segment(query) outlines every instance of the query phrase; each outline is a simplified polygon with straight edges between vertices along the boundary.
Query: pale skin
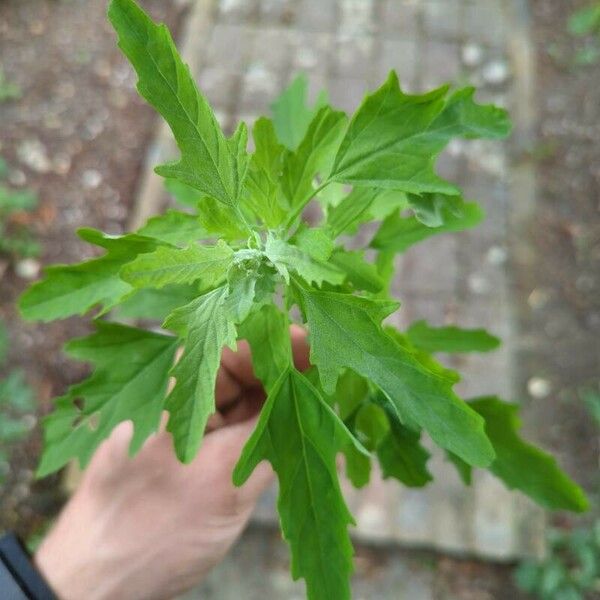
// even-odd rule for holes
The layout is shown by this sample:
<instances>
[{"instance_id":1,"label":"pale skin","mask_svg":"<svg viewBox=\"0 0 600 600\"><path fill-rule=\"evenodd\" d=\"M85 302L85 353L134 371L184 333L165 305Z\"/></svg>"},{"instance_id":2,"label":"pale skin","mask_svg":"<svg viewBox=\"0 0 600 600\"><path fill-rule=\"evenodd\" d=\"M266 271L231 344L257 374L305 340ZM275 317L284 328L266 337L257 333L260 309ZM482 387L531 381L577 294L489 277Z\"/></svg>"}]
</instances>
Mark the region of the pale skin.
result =
<instances>
[{"instance_id":1,"label":"pale skin","mask_svg":"<svg viewBox=\"0 0 600 600\"><path fill-rule=\"evenodd\" d=\"M192 588L225 556L245 527L260 495L273 480L272 470L267 463L261 463L244 486L237 488L232 484L232 471L244 445L254 427L265 396L252 371L249 347L241 341L236 352L224 350L216 387L217 413L210 419L202 446L196 459L189 465L179 463L174 454L170 435L163 430L150 438L135 459L128 458L127 450L132 431L130 422L121 424L98 450L86 471L80 486L61 514L55 526L43 542L35 556L36 565L61 600L101 600L118 598L125 600L161 600L171 598ZM304 370L308 365L308 352L304 332L299 328L291 328L295 365Z\"/></svg>"}]
</instances>

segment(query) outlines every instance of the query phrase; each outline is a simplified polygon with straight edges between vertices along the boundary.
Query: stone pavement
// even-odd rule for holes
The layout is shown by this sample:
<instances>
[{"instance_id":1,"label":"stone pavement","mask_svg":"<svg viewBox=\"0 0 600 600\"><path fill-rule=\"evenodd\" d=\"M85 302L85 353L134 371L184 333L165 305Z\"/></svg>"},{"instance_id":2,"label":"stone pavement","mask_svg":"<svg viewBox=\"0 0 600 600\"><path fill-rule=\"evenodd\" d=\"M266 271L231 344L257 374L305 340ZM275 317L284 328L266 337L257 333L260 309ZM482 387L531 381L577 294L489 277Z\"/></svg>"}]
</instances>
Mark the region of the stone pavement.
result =
<instances>
[{"instance_id":1,"label":"stone pavement","mask_svg":"<svg viewBox=\"0 0 600 600\"><path fill-rule=\"evenodd\" d=\"M299 70L308 73L313 96L322 88L328 89L333 104L350 111L358 105L367 90L378 87L392 67L398 72L404 88L421 91L447 82L472 83L479 88L478 99L510 107L518 127L512 142L504 144L482 141L453 143L441 159L441 173L464 187L467 197L479 200L487 211L487 221L474 231L432 239L408 251L399 262L394 291L403 304L397 320L402 327L422 317L434 324L454 323L467 327L484 326L504 339L503 348L491 354L447 359L465 375L457 390L466 397L492 392L510 400L520 393L515 325L511 309L509 232L531 202L528 174L510 163L516 144L525 143L530 120L527 101L531 78L524 0L197 0L192 6L180 47L223 125L230 131L239 118L250 124ZM472 554L502 560L541 551L542 516L524 498L510 492L485 473L477 473L473 487L465 489L452 469L437 453L431 463L437 481L424 490L414 491L377 478L364 492L348 491L348 498L357 522L356 537L371 542L396 542L464 554ZM174 155L169 133L163 127L152 146L133 224L159 209L166 200L151 166ZM274 492L265 498L256 519L273 523Z\"/></svg>"}]
</instances>

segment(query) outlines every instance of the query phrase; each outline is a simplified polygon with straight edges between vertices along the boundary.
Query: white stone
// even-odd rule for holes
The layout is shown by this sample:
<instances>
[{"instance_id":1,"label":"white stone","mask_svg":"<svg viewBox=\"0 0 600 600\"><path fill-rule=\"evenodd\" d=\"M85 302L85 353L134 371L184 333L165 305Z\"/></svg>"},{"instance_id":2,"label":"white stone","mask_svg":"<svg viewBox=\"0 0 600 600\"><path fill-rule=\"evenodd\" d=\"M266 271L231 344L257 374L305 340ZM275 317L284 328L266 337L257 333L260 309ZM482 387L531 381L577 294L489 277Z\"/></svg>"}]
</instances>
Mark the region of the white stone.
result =
<instances>
[{"instance_id":1,"label":"white stone","mask_svg":"<svg viewBox=\"0 0 600 600\"><path fill-rule=\"evenodd\" d=\"M487 260L490 264L498 266L505 263L507 258L507 254L506 249L500 246L493 246L489 248L486 257Z\"/></svg>"},{"instance_id":2,"label":"white stone","mask_svg":"<svg viewBox=\"0 0 600 600\"><path fill-rule=\"evenodd\" d=\"M17 149L17 155L20 161L32 170L38 173L48 173L51 169L52 165L47 153L47 149L41 141L37 139L30 139L22 142Z\"/></svg>"},{"instance_id":3,"label":"white stone","mask_svg":"<svg viewBox=\"0 0 600 600\"><path fill-rule=\"evenodd\" d=\"M542 399L547 397L550 393L552 389L551 383L546 379L539 377L532 377L527 383L528 392L533 398L538 399Z\"/></svg>"},{"instance_id":4,"label":"white stone","mask_svg":"<svg viewBox=\"0 0 600 600\"><path fill-rule=\"evenodd\" d=\"M480 275L476 274L472 274L468 279L468 286L471 291L476 294L484 294L490 291L490 284L488 280L484 277Z\"/></svg>"},{"instance_id":5,"label":"white stone","mask_svg":"<svg viewBox=\"0 0 600 600\"><path fill-rule=\"evenodd\" d=\"M496 60L489 63L484 67L482 75L485 82L490 85L500 85L506 82L510 76L510 72L506 61L502 60Z\"/></svg>"},{"instance_id":6,"label":"white stone","mask_svg":"<svg viewBox=\"0 0 600 600\"><path fill-rule=\"evenodd\" d=\"M483 51L481 46L471 43L467 43L469 44L464 45L461 52L462 61L464 65L471 68L476 67L480 65L483 59Z\"/></svg>"},{"instance_id":7,"label":"white stone","mask_svg":"<svg viewBox=\"0 0 600 600\"><path fill-rule=\"evenodd\" d=\"M83 172L81 180L84 187L88 189L97 189L102 182L102 176L100 172L94 169L88 169Z\"/></svg>"},{"instance_id":8,"label":"white stone","mask_svg":"<svg viewBox=\"0 0 600 600\"><path fill-rule=\"evenodd\" d=\"M36 278L39 274L40 269L40 265L38 261L32 258L27 258L21 260L16 263L15 267L15 271L17 275L23 279L32 280Z\"/></svg>"}]
</instances>

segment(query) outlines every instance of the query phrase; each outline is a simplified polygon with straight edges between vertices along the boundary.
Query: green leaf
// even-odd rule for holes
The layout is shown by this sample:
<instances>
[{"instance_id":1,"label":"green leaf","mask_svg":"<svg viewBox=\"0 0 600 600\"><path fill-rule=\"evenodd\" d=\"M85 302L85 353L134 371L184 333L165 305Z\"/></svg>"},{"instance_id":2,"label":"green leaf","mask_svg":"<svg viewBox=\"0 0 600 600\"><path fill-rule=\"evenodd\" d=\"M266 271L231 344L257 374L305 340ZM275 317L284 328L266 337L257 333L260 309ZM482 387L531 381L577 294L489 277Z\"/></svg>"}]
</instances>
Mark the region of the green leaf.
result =
<instances>
[{"instance_id":1,"label":"green leaf","mask_svg":"<svg viewBox=\"0 0 600 600\"><path fill-rule=\"evenodd\" d=\"M407 204L406 194L392 190L382 190L374 188L362 187L356 187L337 205L328 211L327 215L326 226L330 233L332 238L336 238L343 233L353 233L359 224L375 219L380 219L382 211L385 216L396 210L406 208ZM376 205L376 214L373 214L373 209Z\"/></svg>"},{"instance_id":2,"label":"green leaf","mask_svg":"<svg viewBox=\"0 0 600 600\"><path fill-rule=\"evenodd\" d=\"M441 227L452 217L460 218L463 217L463 211L464 201L460 195L453 195L431 194L427 193L419 196L412 194L407 195L408 204L413 211L415 216L420 222L429 227Z\"/></svg>"},{"instance_id":3,"label":"green leaf","mask_svg":"<svg viewBox=\"0 0 600 600\"><path fill-rule=\"evenodd\" d=\"M376 293L383 289L384 283L382 279L379 275L375 265L364 260L364 251L348 251L338 247L331 256L330 263L345 273L347 281L357 290L364 290L369 292Z\"/></svg>"},{"instance_id":4,"label":"green leaf","mask_svg":"<svg viewBox=\"0 0 600 600\"><path fill-rule=\"evenodd\" d=\"M430 457L429 453L419 442L420 434L409 429L401 424L396 416L390 414L390 431L377 447L377 455L381 466L384 479L394 478L408 487L422 487L434 479L427 468L427 462Z\"/></svg>"},{"instance_id":5,"label":"green leaf","mask_svg":"<svg viewBox=\"0 0 600 600\"><path fill-rule=\"evenodd\" d=\"M236 324L242 323L251 311L258 309L263 304L272 302L272 297L279 279L274 268L265 263L262 256L257 251L256 258L244 258L248 254L255 252L251 250L242 250L237 253L233 264L228 273L229 294L225 302L227 312Z\"/></svg>"},{"instance_id":6,"label":"green leaf","mask_svg":"<svg viewBox=\"0 0 600 600\"><path fill-rule=\"evenodd\" d=\"M324 107L317 113L312 121L304 138L296 151L287 153L284 159L281 188L295 214L299 214L300 211L314 195L314 190L313 182L318 173L327 175L330 169L333 156L331 151L338 146L347 121L346 115L342 112L335 111L329 107Z\"/></svg>"},{"instance_id":7,"label":"green leaf","mask_svg":"<svg viewBox=\"0 0 600 600\"><path fill-rule=\"evenodd\" d=\"M244 204L248 206L255 215L270 228L276 228L282 223L286 215L286 203L278 183L281 173L285 149L277 140L273 122L265 117L261 117L256 122L253 129L253 137L255 144L255 151L252 157L249 173L246 183L247 192L244 198Z\"/></svg>"},{"instance_id":8,"label":"green leaf","mask_svg":"<svg viewBox=\"0 0 600 600\"><path fill-rule=\"evenodd\" d=\"M518 407L493 397L470 400L469 405L485 419L487 434L495 450L496 458L489 467L490 471L504 482L509 489L517 489L529 496L539 504L551 510L569 510L579 512L586 511L588 502L582 490L560 470L554 458L522 440L518 435L521 424L518 415Z\"/></svg>"},{"instance_id":9,"label":"green leaf","mask_svg":"<svg viewBox=\"0 0 600 600\"><path fill-rule=\"evenodd\" d=\"M352 571L352 547L347 528L353 521L341 495L336 468L336 455L347 443L354 443L347 429L306 378L293 368L288 368L280 377L271 390L255 431L247 442L234 472L234 484L242 485L261 461L267 459L276 471L280 488L278 506L284 538L290 544L292 556L292 574L295 579L302 577L306 580L308 598L312 600L350 599L349 578Z\"/></svg>"},{"instance_id":10,"label":"green leaf","mask_svg":"<svg viewBox=\"0 0 600 600\"><path fill-rule=\"evenodd\" d=\"M205 194L194 188L176 179L164 179L164 185L166 189L176 202L188 207L195 209L201 199L205 197Z\"/></svg>"},{"instance_id":11,"label":"green leaf","mask_svg":"<svg viewBox=\"0 0 600 600\"><path fill-rule=\"evenodd\" d=\"M198 221L211 237L217 237L232 241L247 239L250 234L248 227L236 214L227 207L210 197L203 197L196 206L198 213Z\"/></svg>"},{"instance_id":12,"label":"green leaf","mask_svg":"<svg viewBox=\"0 0 600 600\"><path fill-rule=\"evenodd\" d=\"M156 431L159 425L164 403L167 384L177 345L177 338L157 334L113 323L96 321L96 332L87 337L71 341L66 347L69 354L75 358L93 363L95 367L92 375L87 379L71 387L63 397L57 399L55 411L44 420L45 447L38 470L38 476L42 477L59 469L73 458L78 458L82 466L87 463L98 446L121 421L132 420L134 427L134 434L130 446L130 454L137 452L149 436Z\"/></svg>"},{"instance_id":13,"label":"green leaf","mask_svg":"<svg viewBox=\"0 0 600 600\"><path fill-rule=\"evenodd\" d=\"M437 176L434 171L434 161L453 136L468 138L483 137L497 138L506 136L511 129L506 112L496 107L479 105L473 102L474 88L467 88L456 91L447 100L448 87L443 87L423 95L406 95L400 89L397 75L392 71L384 85L372 94L367 96L352 118L336 156L330 176L330 180L364 186L394 189L412 193L437 192L445 194L456 194L458 189Z\"/></svg>"},{"instance_id":14,"label":"green leaf","mask_svg":"<svg viewBox=\"0 0 600 600\"><path fill-rule=\"evenodd\" d=\"M185 463L191 462L199 449L208 417L215 412L215 383L223 349L226 345L234 347L236 339L235 329L225 308L227 289L224 285L201 296L187 305L177 309L168 316L163 326L174 331L185 340L184 354L171 372L177 381L166 401L165 407L170 413L167 429L172 433L178 458Z\"/></svg>"},{"instance_id":15,"label":"green leaf","mask_svg":"<svg viewBox=\"0 0 600 600\"><path fill-rule=\"evenodd\" d=\"M15 212L28 211L35 209L38 203L38 198L36 194L28 190L20 191L10 189L4 186L0 185L0 215L8 215Z\"/></svg>"},{"instance_id":16,"label":"green leaf","mask_svg":"<svg viewBox=\"0 0 600 600\"><path fill-rule=\"evenodd\" d=\"M584 36L594 32L600 30L600 4L595 3L574 12L569 18L568 23L568 30L572 35L579 36Z\"/></svg>"},{"instance_id":17,"label":"green leaf","mask_svg":"<svg viewBox=\"0 0 600 600\"><path fill-rule=\"evenodd\" d=\"M156 239L171 245L185 245L207 238L207 231L203 229L197 216L174 210L168 210L164 214L150 218L137 232L140 235L147 237Z\"/></svg>"},{"instance_id":18,"label":"green leaf","mask_svg":"<svg viewBox=\"0 0 600 600\"><path fill-rule=\"evenodd\" d=\"M341 270L330 264L316 260L307 253L295 246L272 236L268 236L265 246L265 254L285 279L289 282L289 270L298 273L303 279L309 283L315 282L319 287L325 281L334 285L343 283L345 276Z\"/></svg>"},{"instance_id":19,"label":"green leaf","mask_svg":"<svg viewBox=\"0 0 600 600\"><path fill-rule=\"evenodd\" d=\"M82 315L99 304L102 308L102 313L108 311L132 291L132 287L118 276L122 266L137 256L154 250L162 243L156 240L135 234L120 236L111 236L92 229L80 229L77 234L87 242L103 247L108 251L104 256L73 265L60 265L47 268L44 272L45 276L43 280L34 284L20 297L19 306L24 319L47 321L64 318L74 315Z\"/></svg>"},{"instance_id":20,"label":"green leaf","mask_svg":"<svg viewBox=\"0 0 600 600\"><path fill-rule=\"evenodd\" d=\"M274 127L279 141L290 150L295 150L303 139L314 116L319 109L327 103L327 95L322 91L313 107L307 106L308 80L304 74L299 74L272 105Z\"/></svg>"},{"instance_id":21,"label":"green leaf","mask_svg":"<svg viewBox=\"0 0 600 600\"><path fill-rule=\"evenodd\" d=\"M454 326L438 327L431 327L423 320L414 322L407 330L406 334L413 345L423 351L432 353L439 352L453 353L486 352L494 350L500 346L501 340L482 329L462 329Z\"/></svg>"},{"instance_id":22,"label":"green leaf","mask_svg":"<svg viewBox=\"0 0 600 600\"><path fill-rule=\"evenodd\" d=\"M262 383L265 389L269 391L292 362L291 345L289 334L289 318L273 304L268 304L248 317L239 329L240 337L247 340L251 349L253 369L256 376Z\"/></svg>"},{"instance_id":23,"label":"green leaf","mask_svg":"<svg viewBox=\"0 0 600 600\"><path fill-rule=\"evenodd\" d=\"M307 227L301 226L292 239L293 244L297 246L317 261L325 262L330 259L334 248L334 242L324 229L316 227Z\"/></svg>"},{"instance_id":24,"label":"green leaf","mask_svg":"<svg viewBox=\"0 0 600 600\"><path fill-rule=\"evenodd\" d=\"M376 302L333 292L319 292L296 285L309 326L311 345L311 362L318 367L324 389L328 393L333 392L340 370L348 367L377 385L391 400L402 422L414 422L427 431L438 445L454 452L472 465L487 466L494 457L493 449L484 432L484 420L453 393L450 382L436 373L428 371L412 352L398 344L382 331Z\"/></svg>"},{"instance_id":25,"label":"green leaf","mask_svg":"<svg viewBox=\"0 0 600 600\"><path fill-rule=\"evenodd\" d=\"M8 333L4 324L1 320L0 322L0 366L2 366L6 359L7 351L8 351L9 343Z\"/></svg>"},{"instance_id":26,"label":"green leaf","mask_svg":"<svg viewBox=\"0 0 600 600\"><path fill-rule=\"evenodd\" d=\"M386 415L383 409L374 403L364 403L358 409L353 419L353 424L352 431L365 448L370 451L374 451L388 434L390 430L390 424Z\"/></svg>"},{"instance_id":27,"label":"green leaf","mask_svg":"<svg viewBox=\"0 0 600 600\"><path fill-rule=\"evenodd\" d=\"M36 410L36 403L33 389L28 384L25 378L24 373L20 370L11 370L5 379L0 379L0 406L4 406L12 411L20 413L32 412Z\"/></svg>"},{"instance_id":28,"label":"green leaf","mask_svg":"<svg viewBox=\"0 0 600 600\"><path fill-rule=\"evenodd\" d=\"M450 214L445 219L445 223L439 227L429 227L425 225L414 216L408 217L402 217L397 213L390 216L384 221L370 244L374 248L386 252L400 253L406 251L411 246L439 233L462 231L476 226L483 220L484 214L482 209L475 203L463 203L461 215L457 216Z\"/></svg>"},{"instance_id":29,"label":"green leaf","mask_svg":"<svg viewBox=\"0 0 600 600\"><path fill-rule=\"evenodd\" d=\"M108 16L119 37L119 46L132 64L138 75L138 91L163 117L171 128L181 153L179 162L158 167L156 172L164 177L177 179L232 207L237 206L246 169L244 132L240 129L232 139L226 139L207 101L199 91L186 65L182 62L168 30L164 25L156 25L133 0L112 0L109 7Z\"/></svg>"},{"instance_id":30,"label":"green leaf","mask_svg":"<svg viewBox=\"0 0 600 600\"><path fill-rule=\"evenodd\" d=\"M121 303L114 309L120 318L150 319L162 322L170 312L179 307L190 302L200 294L197 286L177 284L178 285L168 285L160 289L154 289L150 288L135 290Z\"/></svg>"},{"instance_id":31,"label":"green leaf","mask_svg":"<svg viewBox=\"0 0 600 600\"><path fill-rule=\"evenodd\" d=\"M460 458L454 454L447 451L446 454L447 459L453 464L460 478L464 485L470 486L472 482L472 467Z\"/></svg>"},{"instance_id":32,"label":"green leaf","mask_svg":"<svg viewBox=\"0 0 600 600\"><path fill-rule=\"evenodd\" d=\"M211 286L218 283L225 275L231 263L234 252L226 243L220 241L214 246L192 245L185 248L159 247L156 251L139 257L122 268L120 274L123 280L137 288L148 287L160 288L168 284L179 284L192 283L201 279L204 286Z\"/></svg>"}]
</instances>

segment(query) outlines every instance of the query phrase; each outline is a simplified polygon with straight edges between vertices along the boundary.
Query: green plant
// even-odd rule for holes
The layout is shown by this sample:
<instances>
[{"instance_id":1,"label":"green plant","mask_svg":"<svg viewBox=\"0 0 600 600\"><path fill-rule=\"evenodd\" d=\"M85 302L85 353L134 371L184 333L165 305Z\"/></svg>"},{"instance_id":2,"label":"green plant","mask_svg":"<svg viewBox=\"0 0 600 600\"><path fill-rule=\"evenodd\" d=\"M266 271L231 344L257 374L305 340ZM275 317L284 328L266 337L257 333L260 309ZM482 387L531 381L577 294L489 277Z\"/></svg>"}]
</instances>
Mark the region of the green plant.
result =
<instances>
[{"instance_id":1,"label":"green plant","mask_svg":"<svg viewBox=\"0 0 600 600\"><path fill-rule=\"evenodd\" d=\"M17 257L30 257L37 256L40 250L38 244L34 239L26 226L15 219L16 215L27 213L35 209L38 203L38 197L32 192L27 190L23 191L16 191L0 183L0 255L4 254L12 258ZM5 162L0 157L0 181L4 178L8 170Z\"/></svg>"},{"instance_id":2,"label":"green plant","mask_svg":"<svg viewBox=\"0 0 600 600\"><path fill-rule=\"evenodd\" d=\"M4 378L0 378L0 482L1 484L8 470L11 449L13 445L26 437L30 432L32 425L30 414L34 409L33 392L27 384L21 371L13 370ZM4 367L8 345L8 333L0 320L0 368Z\"/></svg>"},{"instance_id":3,"label":"green plant","mask_svg":"<svg viewBox=\"0 0 600 600\"><path fill-rule=\"evenodd\" d=\"M547 535L548 553L542 561L527 561L521 564L516 572L516 581L520 588L542 600L584 600L600 593L600 519L590 527L581 527L567 532L556 529L550 530Z\"/></svg>"},{"instance_id":4,"label":"green plant","mask_svg":"<svg viewBox=\"0 0 600 600\"><path fill-rule=\"evenodd\" d=\"M0 103L10 100L14 100L20 98L22 94L21 88L16 84L9 81L6 77L3 70L0 67Z\"/></svg>"},{"instance_id":5,"label":"green plant","mask_svg":"<svg viewBox=\"0 0 600 600\"><path fill-rule=\"evenodd\" d=\"M247 128L242 122L231 137L226 137L179 56L166 27L155 25L133 0L112 0L108 15L118 34L120 47L138 72L138 91L169 123L181 152L180 160L155 169L193 213L171 210L152 218L137 232L115 237L87 228L78 231L81 239L105 249L105 255L73 266L54 266L21 297L20 308L26 318L48 321L85 313L98 306L94 334L67 344L71 356L94 364L94 373L57 400L55 411L45 422L45 448L39 468L40 477L56 470L76 456L83 465L120 420L133 421L132 455L158 427L163 409L169 412L168 425L178 459L189 463L197 453L208 417L215 411L214 386L222 349L244 338L251 346L254 368L269 394L255 431L246 445L233 476L236 485L242 485L259 461L270 460L280 482L279 511L283 533L291 548L293 577L304 577L309 598L348 599L353 553L347 526L353 523L337 482L336 454L344 453L348 477L357 487L368 483L372 459L380 461L384 476L418 488L432 479L420 437L424 430L445 451L468 483L472 467L488 468L509 487L519 489L548 508L581 511L588 505L582 491L561 472L552 458L518 438L518 408L491 396L463 402L452 390L460 375L435 361L435 352L492 351L500 342L485 331L432 327L421 321L403 332L381 322L399 306L388 294L394 255L433 235L475 226L484 216L477 204L463 200L459 188L435 175L435 160L452 138L503 138L511 128L505 110L475 103L473 87L452 91L446 86L422 95L404 95L393 71L380 89L368 95L351 118L329 106L323 94L313 107L306 104L306 80L298 78L274 104L274 119L260 118L253 127L254 153L247 152ZM308 325L312 367L306 374L294 369L288 330L293 318ZM109 322L105 316L117 306L129 316L162 319L165 334ZM341 241L369 221L383 221L364 249L348 250ZM319 206L324 218L313 228L300 219L309 202ZM170 373L177 379L172 391L166 393ZM173 367L176 350L181 344L185 350Z\"/></svg>"},{"instance_id":6,"label":"green plant","mask_svg":"<svg viewBox=\"0 0 600 600\"><path fill-rule=\"evenodd\" d=\"M568 31L574 36L587 38L585 45L577 50L574 60L575 64L579 66L583 66L595 64L600 58L600 2L595 2L590 5L578 10L571 15L568 21Z\"/></svg>"},{"instance_id":7,"label":"green plant","mask_svg":"<svg viewBox=\"0 0 600 600\"><path fill-rule=\"evenodd\" d=\"M591 525L580 525L570 530L550 529L547 534L547 549L545 557L541 560L526 560L519 565L515 573L516 582L523 590L542 600L584 600L600 593L600 518ZM585 405L596 424L600 429L600 394L597 389L589 388L580 391L579 398Z\"/></svg>"}]
</instances>

